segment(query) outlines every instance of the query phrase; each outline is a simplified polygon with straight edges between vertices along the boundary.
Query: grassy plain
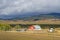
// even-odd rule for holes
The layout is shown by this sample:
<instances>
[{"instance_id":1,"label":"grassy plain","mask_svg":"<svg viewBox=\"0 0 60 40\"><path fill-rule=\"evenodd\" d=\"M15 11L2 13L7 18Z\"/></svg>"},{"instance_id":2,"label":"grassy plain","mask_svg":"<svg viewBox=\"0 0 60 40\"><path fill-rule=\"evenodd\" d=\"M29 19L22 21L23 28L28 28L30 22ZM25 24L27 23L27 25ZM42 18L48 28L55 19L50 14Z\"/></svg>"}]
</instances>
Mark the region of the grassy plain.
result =
<instances>
[{"instance_id":1,"label":"grassy plain","mask_svg":"<svg viewBox=\"0 0 60 40\"><path fill-rule=\"evenodd\" d=\"M32 33L20 32L0 32L0 40L60 40L60 29L58 30L59 32L50 33L46 32L48 33ZM46 20L34 21L20 21L22 20L15 21L11 21L5 20L7 21L3 20L0 20L0 24L59 24L60 26L60 21L56 21Z\"/></svg>"},{"instance_id":2,"label":"grassy plain","mask_svg":"<svg viewBox=\"0 0 60 40\"><path fill-rule=\"evenodd\" d=\"M0 32L0 40L60 40L60 33L59 32L53 33L32 33L20 32Z\"/></svg>"},{"instance_id":3,"label":"grassy plain","mask_svg":"<svg viewBox=\"0 0 60 40\"><path fill-rule=\"evenodd\" d=\"M17 20L16 21L10 20L0 20L0 24L60 24L60 20L55 20L57 21L53 20L55 21L51 20L43 20L33 21L29 21Z\"/></svg>"}]
</instances>

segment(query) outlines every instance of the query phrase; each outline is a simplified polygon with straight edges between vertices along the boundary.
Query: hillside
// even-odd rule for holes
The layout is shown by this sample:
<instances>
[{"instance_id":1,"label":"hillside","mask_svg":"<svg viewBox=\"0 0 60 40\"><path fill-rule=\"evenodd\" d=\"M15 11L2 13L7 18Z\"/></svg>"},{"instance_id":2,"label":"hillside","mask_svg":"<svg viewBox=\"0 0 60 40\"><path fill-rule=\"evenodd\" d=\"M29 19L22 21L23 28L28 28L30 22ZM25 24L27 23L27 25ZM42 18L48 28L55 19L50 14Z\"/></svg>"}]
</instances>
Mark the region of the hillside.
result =
<instances>
[{"instance_id":1,"label":"hillside","mask_svg":"<svg viewBox=\"0 0 60 40\"><path fill-rule=\"evenodd\" d=\"M9 16L4 15L0 17L0 20L32 20L37 19L35 20L47 19L60 19L60 13L50 13L46 14L34 13L36 14L28 13L30 14L18 15L7 15Z\"/></svg>"}]
</instances>

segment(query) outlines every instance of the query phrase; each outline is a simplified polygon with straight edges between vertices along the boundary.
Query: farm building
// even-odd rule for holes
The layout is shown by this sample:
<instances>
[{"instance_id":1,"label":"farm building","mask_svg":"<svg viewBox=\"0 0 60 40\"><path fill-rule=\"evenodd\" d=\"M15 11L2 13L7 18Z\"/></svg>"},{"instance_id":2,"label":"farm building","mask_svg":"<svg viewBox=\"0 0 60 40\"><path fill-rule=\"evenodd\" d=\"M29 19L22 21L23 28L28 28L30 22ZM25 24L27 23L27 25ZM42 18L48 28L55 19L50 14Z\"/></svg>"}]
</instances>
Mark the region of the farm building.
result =
<instances>
[{"instance_id":1,"label":"farm building","mask_svg":"<svg viewBox=\"0 0 60 40\"><path fill-rule=\"evenodd\" d=\"M30 25L28 29L31 30L41 30L41 26L37 25L31 25L31 27Z\"/></svg>"}]
</instances>

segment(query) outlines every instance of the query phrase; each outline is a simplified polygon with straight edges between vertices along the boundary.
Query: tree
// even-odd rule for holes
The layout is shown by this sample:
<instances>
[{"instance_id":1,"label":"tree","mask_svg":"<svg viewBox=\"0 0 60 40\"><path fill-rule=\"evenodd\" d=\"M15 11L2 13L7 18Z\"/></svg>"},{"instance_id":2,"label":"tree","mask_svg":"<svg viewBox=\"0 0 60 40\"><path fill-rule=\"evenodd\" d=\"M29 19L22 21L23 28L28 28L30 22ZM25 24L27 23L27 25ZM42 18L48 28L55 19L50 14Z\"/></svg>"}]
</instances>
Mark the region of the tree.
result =
<instances>
[{"instance_id":1,"label":"tree","mask_svg":"<svg viewBox=\"0 0 60 40\"><path fill-rule=\"evenodd\" d=\"M20 25L16 25L15 27L16 29L20 29L22 27Z\"/></svg>"},{"instance_id":2,"label":"tree","mask_svg":"<svg viewBox=\"0 0 60 40\"><path fill-rule=\"evenodd\" d=\"M0 30L2 30L7 31L11 29L10 25L6 24L0 24Z\"/></svg>"}]
</instances>

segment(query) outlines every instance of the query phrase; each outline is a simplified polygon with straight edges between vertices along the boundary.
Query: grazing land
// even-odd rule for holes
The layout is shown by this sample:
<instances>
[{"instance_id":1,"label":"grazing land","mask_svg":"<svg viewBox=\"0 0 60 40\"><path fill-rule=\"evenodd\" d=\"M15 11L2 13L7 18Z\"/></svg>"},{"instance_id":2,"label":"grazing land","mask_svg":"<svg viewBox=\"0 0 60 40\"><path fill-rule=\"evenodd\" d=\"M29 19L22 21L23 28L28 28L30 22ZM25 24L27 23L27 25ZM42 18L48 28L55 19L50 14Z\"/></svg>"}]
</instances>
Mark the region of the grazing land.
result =
<instances>
[{"instance_id":1,"label":"grazing land","mask_svg":"<svg viewBox=\"0 0 60 40\"><path fill-rule=\"evenodd\" d=\"M56 24L58 24L58 28L57 26L55 30L57 32L49 33L51 32L39 33L35 33L23 32L15 32L17 31L13 32L8 32L10 31L6 32L7 31L0 31L0 40L60 40L60 21L56 21L46 20L34 21L24 21L20 20L14 21L5 20L7 21L3 20L0 20L0 25L1 23L0 27L3 26L4 29L2 30L5 30L7 28L4 28L7 26L10 30L10 26L8 25L2 25L3 24L53 24L51 25ZM7 29L7 30L8 30L9 29ZM44 28L44 30L45 30L45 29ZM5 26L5 27L4 27L4 26Z\"/></svg>"},{"instance_id":2,"label":"grazing land","mask_svg":"<svg viewBox=\"0 0 60 40\"><path fill-rule=\"evenodd\" d=\"M0 20L0 24L60 24L60 20L43 20L33 21L29 21L17 20Z\"/></svg>"},{"instance_id":3,"label":"grazing land","mask_svg":"<svg viewBox=\"0 0 60 40\"><path fill-rule=\"evenodd\" d=\"M19 32L0 32L0 40L60 40L60 33L56 32L57 33L31 33L21 32L23 33Z\"/></svg>"}]
</instances>

